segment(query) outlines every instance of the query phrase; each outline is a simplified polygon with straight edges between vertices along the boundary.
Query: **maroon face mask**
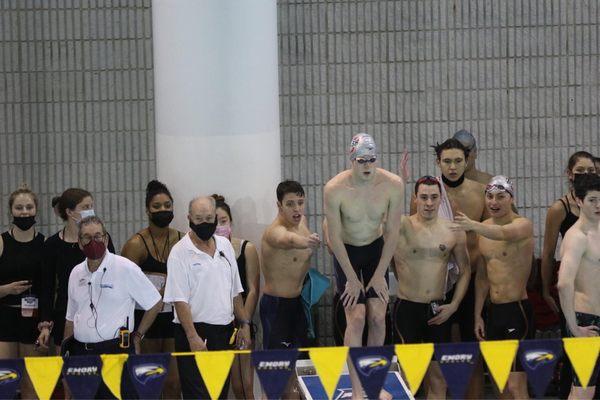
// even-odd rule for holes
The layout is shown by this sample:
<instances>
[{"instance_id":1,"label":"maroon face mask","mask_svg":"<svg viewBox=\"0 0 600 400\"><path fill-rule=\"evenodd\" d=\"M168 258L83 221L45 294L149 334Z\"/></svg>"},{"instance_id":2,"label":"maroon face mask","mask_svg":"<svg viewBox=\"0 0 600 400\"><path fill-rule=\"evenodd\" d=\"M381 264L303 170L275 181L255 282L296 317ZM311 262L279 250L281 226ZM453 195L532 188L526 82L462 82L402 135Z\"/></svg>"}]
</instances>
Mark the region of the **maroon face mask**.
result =
<instances>
[{"instance_id":1,"label":"maroon face mask","mask_svg":"<svg viewBox=\"0 0 600 400\"><path fill-rule=\"evenodd\" d=\"M83 253L88 259L95 260L99 259L103 256L106 251L106 245L102 242L96 242L95 240L91 240L90 242L83 247Z\"/></svg>"}]
</instances>

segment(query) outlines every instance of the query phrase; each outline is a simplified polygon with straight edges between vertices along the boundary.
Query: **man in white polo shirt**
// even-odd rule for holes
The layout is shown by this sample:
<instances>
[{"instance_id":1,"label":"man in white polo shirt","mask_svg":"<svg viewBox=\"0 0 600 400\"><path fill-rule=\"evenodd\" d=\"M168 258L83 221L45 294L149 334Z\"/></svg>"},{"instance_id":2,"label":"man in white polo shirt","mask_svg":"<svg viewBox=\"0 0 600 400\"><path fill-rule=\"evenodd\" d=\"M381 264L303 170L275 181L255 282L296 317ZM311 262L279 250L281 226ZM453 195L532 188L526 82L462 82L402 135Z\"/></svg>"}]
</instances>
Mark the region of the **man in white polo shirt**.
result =
<instances>
[{"instance_id":1,"label":"man in white polo shirt","mask_svg":"<svg viewBox=\"0 0 600 400\"><path fill-rule=\"evenodd\" d=\"M228 239L214 234L217 225L215 201L212 197L198 197L190 202L188 217L191 231L180 240L171 250L167 264L168 271L163 302L173 303L175 308L175 330L174 334L175 348L176 352L231 349L235 340L238 348L246 348L250 343L249 321L244 309L241 294L243 290L238 271L234 249ZM209 394L199 374L194 358L190 356L181 356L177 359L183 399L210 398ZM234 314L241 329L234 334ZM227 381L220 396L227 395L229 382Z\"/></svg>"},{"instance_id":2,"label":"man in white polo shirt","mask_svg":"<svg viewBox=\"0 0 600 400\"><path fill-rule=\"evenodd\" d=\"M63 352L72 355L83 355L117 353L134 353L134 346L128 342L131 336L136 347L156 317L162 306L160 294L137 265L125 258L111 253L106 249L108 238L103 222L97 217L93 216L82 220L79 227L79 245L87 259L73 268L69 278L68 289L68 299L63 347ZM136 302L147 311L144 315L137 332L129 332L134 326L134 311ZM124 397L133 392L128 382L128 374L125 372L123 382ZM103 383L96 394L99 399L111 394Z\"/></svg>"}]
</instances>

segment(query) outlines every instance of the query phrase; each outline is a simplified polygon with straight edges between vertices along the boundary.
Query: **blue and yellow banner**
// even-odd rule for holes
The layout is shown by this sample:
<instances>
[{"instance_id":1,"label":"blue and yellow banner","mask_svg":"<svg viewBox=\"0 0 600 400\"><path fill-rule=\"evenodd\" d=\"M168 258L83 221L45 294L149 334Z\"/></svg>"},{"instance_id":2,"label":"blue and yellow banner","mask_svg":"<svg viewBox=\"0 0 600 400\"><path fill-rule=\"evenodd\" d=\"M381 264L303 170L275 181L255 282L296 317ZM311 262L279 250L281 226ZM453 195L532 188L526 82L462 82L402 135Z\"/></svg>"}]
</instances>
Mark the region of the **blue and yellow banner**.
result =
<instances>
[{"instance_id":1,"label":"blue and yellow banner","mask_svg":"<svg viewBox=\"0 0 600 400\"><path fill-rule=\"evenodd\" d=\"M387 373L391 365L395 349L391 346L385 346L383 347L362 347L350 348L349 353L353 364L361 383L363 389L369 399L375 399L380 397L379 395L387 377Z\"/></svg>"},{"instance_id":2,"label":"blue and yellow banner","mask_svg":"<svg viewBox=\"0 0 600 400\"><path fill-rule=\"evenodd\" d=\"M66 381L72 396L75 399L89 399L94 398L99 387L102 381L101 373L102 369L102 363L100 355L91 355L87 356L73 356L65 357L62 372L63 377Z\"/></svg>"},{"instance_id":3,"label":"blue and yellow banner","mask_svg":"<svg viewBox=\"0 0 600 400\"><path fill-rule=\"evenodd\" d=\"M127 361L127 368L130 375L131 381L140 399L156 399L160 398L162 390L168 371L171 358L171 354L167 353L153 354L130 355Z\"/></svg>"},{"instance_id":4,"label":"blue and yellow banner","mask_svg":"<svg viewBox=\"0 0 600 400\"><path fill-rule=\"evenodd\" d=\"M385 378L394 362L393 357L395 353L412 394L417 391L433 358L438 363L453 398L463 398L481 353L499 390L503 391L515 362L520 363L536 396L543 397L559 360L566 352L582 385L587 386L597 361L600 348L600 337L520 341L486 341L478 343L409 344L405 345L354 348L342 347L329 347L266 351L213 351L190 353L132 355L116 354L88 356L54 357L28 357L24 359L0 360L0 398L13 398L26 369L39 399L49 399L62 372L74 399L94 397L102 380L115 396L121 399L121 379L128 374L140 398L159 399L168 371L171 356L194 356L200 373L212 399L218 398L229 375L235 354L251 354L252 362L265 392L269 398L281 398L293 371L299 351L308 351L316 369L315 383L324 389L322 397L333 398L348 358L357 372L364 390L369 398L377 398L383 386L389 383ZM344 382L344 396L350 391L349 382Z\"/></svg>"},{"instance_id":5,"label":"blue and yellow banner","mask_svg":"<svg viewBox=\"0 0 600 400\"><path fill-rule=\"evenodd\" d=\"M4 359L0 361L0 399L14 399L22 378L24 370L24 363L22 359Z\"/></svg>"},{"instance_id":6,"label":"blue and yellow banner","mask_svg":"<svg viewBox=\"0 0 600 400\"><path fill-rule=\"evenodd\" d=\"M253 365L264 391L269 399L277 399L281 398L293 374L297 358L299 353L297 349L291 349L289 350L275 350L253 351L251 356Z\"/></svg>"}]
</instances>

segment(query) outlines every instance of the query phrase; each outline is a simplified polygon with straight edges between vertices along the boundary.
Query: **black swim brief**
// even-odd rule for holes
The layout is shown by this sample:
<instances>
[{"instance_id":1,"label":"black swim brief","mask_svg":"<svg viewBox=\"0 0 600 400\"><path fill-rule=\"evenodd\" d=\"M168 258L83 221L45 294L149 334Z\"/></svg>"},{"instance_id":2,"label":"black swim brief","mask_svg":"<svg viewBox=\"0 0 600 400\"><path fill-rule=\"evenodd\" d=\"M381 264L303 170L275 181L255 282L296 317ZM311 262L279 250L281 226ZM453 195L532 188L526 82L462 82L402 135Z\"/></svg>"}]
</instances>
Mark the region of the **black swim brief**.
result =
<instances>
[{"instance_id":1,"label":"black swim brief","mask_svg":"<svg viewBox=\"0 0 600 400\"><path fill-rule=\"evenodd\" d=\"M285 298L272 296L267 294L263 294L260 301L260 315L263 331L263 349L280 349L305 347L308 342L307 334L308 330L308 325L300 296L293 298Z\"/></svg>"},{"instance_id":2,"label":"black swim brief","mask_svg":"<svg viewBox=\"0 0 600 400\"><path fill-rule=\"evenodd\" d=\"M451 341L451 324L447 321L439 325L428 325L428 321L436 315L435 312L436 306L443 305L443 300L427 303L414 302L407 300L398 298L394 305L393 322L394 320L394 339L396 343L406 344L415 343L446 343Z\"/></svg>"},{"instance_id":3,"label":"black swim brief","mask_svg":"<svg viewBox=\"0 0 600 400\"><path fill-rule=\"evenodd\" d=\"M363 282L366 287L373 276L380 260L384 243L383 237L380 237L368 245L362 246L356 246L345 244L345 246L350 262L359 280ZM334 271L336 279L336 286L338 293L342 294L344 292L347 279L337 259L334 256ZM366 299L378 297L374 289L370 288L366 295L361 291L357 303L362 304L366 304ZM385 278L388 283L388 276L386 270Z\"/></svg>"},{"instance_id":4,"label":"black swim brief","mask_svg":"<svg viewBox=\"0 0 600 400\"><path fill-rule=\"evenodd\" d=\"M533 309L528 299L518 301L498 304L490 303L487 309L487 321L485 327L485 336L486 340L516 340L533 339L535 334L533 316ZM515 363L512 370L523 371L519 361L515 357Z\"/></svg>"},{"instance_id":5,"label":"black swim brief","mask_svg":"<svg viewBox=\"0 0 600 400\"><path fill-rule=\"evenodd\" d=\"M582 327L589 326L596 326L600 331L600 316L586 313L575 312L576 316L577 325ZM590 386L594 386L597 382L600 371L600 364L598 360L597 360L590 379L589 384ZM578 378L576 373L573 373L573 385L576 386L581 387L582 385ZM567 335L571 337L575 336L571 333L567 326Z\"/></svg>"}]
</instances>

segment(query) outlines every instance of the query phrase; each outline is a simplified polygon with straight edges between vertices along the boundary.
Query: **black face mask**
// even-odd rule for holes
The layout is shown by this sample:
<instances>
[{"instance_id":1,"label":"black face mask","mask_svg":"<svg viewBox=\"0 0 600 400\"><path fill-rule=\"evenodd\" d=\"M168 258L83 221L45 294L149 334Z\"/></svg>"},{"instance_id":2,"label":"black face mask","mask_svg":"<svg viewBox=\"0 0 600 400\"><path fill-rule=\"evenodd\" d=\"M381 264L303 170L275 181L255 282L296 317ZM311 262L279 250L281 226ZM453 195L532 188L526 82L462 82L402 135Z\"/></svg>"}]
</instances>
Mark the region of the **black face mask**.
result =
<instances>
[{"instance_id":1,"label":"black face mask","mask_svg":"<svg viewBox=\"0 0 600 400\"><path fill-rule=\"evenodd\" d=\"M447 178L442 174L442 179L445 184L449 187L457 187L461 185L464 182L465 178L464 172L459 179L453 182Z\"/></svg>"},{"instance_id":2,"label":"black face mask","mask_svg":"<svg viewBox=\"0 0 600 400\"><path fill-rule=\"evenodd\" d=\"M36 223L35 218L35 216L30 216L28 217L13 217L13 224L23 231L27 231L29 229Z\"/></svg>"},{"instance_id":3,"label":"black face mask","mask_svg":"<svg viewBox=\"0 0 600 400\"><path fill-rule=\"evenodd\" d=\"M167 211L169 210L165 211L161 211L155 212L150 213L150 221L155 225L160 228L163 228L168 226L172 221L174 217L173 211Z\"/></svg>"},{"instance_id":4,"label":"black face mask","mask_svg":"<svg viewBox=\"0 0 600 400\"><path fill-rule=\"evenodd\" d=\"M189 225L193 232L203 241L208 241L213 235L216 230L217 224L218 225L216 217L213 223L206 222L198 224L194 224L191 220Z\"/></svg>"}]
</instances>

